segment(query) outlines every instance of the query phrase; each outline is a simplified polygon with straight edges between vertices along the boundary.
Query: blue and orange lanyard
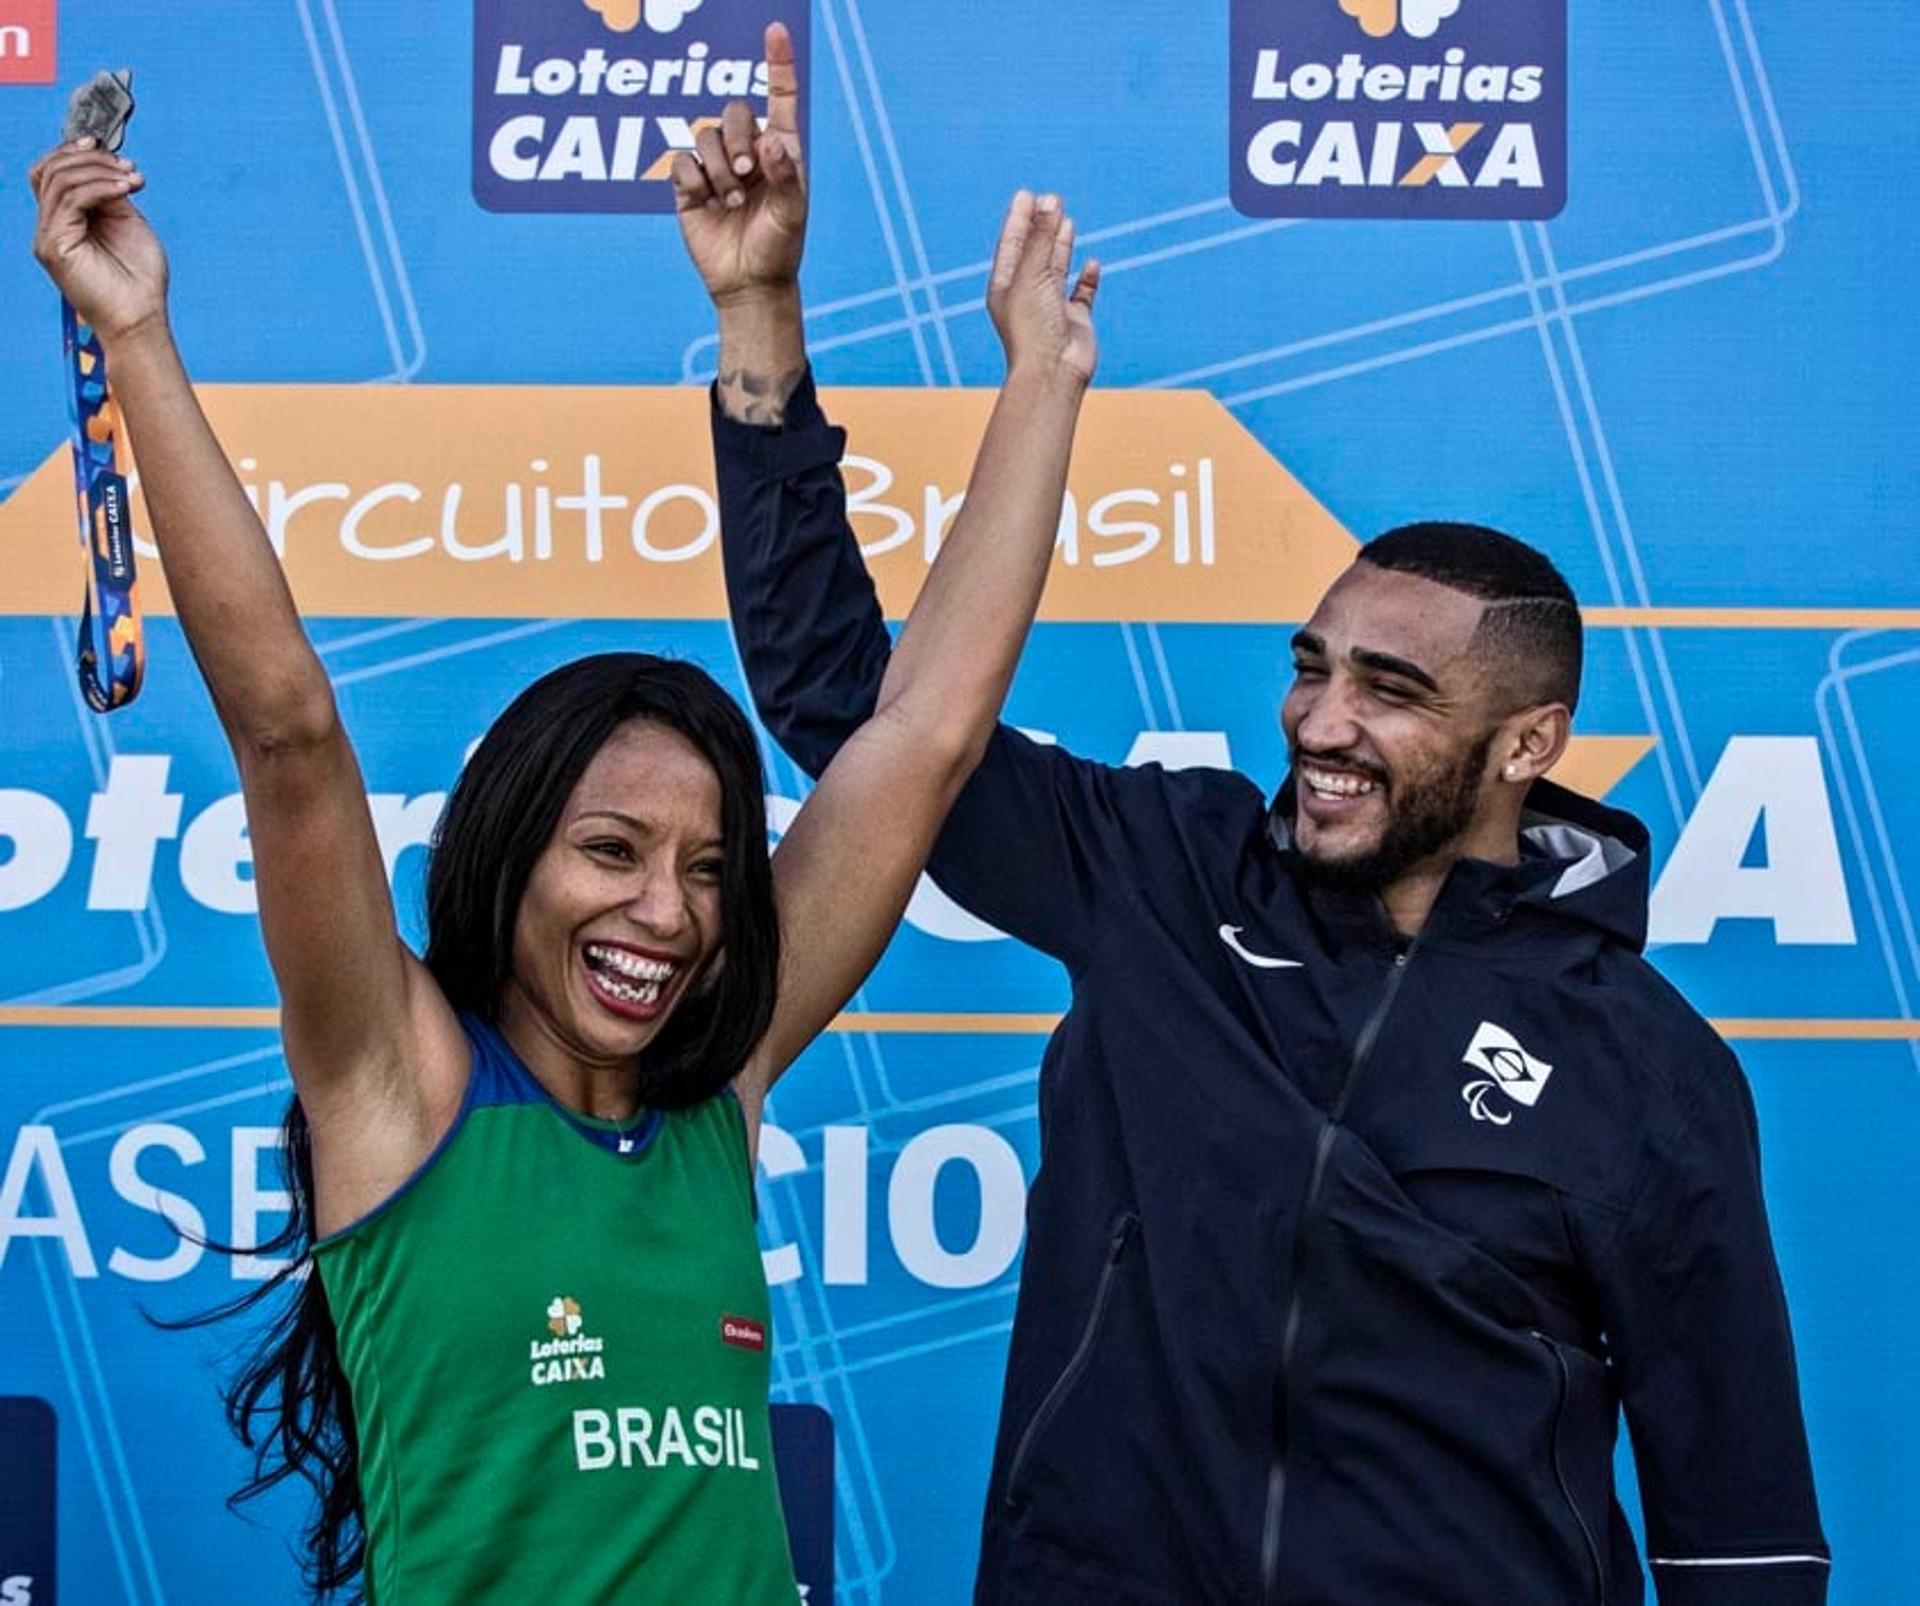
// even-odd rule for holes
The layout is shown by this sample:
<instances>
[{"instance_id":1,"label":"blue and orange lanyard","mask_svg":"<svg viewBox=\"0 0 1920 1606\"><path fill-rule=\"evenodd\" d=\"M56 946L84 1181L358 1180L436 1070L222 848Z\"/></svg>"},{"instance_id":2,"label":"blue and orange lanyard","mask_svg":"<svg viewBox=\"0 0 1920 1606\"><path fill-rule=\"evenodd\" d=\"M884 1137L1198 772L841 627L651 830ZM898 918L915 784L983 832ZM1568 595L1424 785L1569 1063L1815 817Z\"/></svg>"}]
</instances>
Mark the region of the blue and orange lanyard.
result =
<instances>
[{"instance_id":1,"label":"blue and orange lanyard","mask_svg":"<svg viewBox=\"0 0 1920 1606\"><path fill-rule=\"evenodd\" d=\"M122 461L120 418L109 385L105 356L94 332L63 297L62 304L63 349L67 366L79 536L88 557L87 581L78 632L77 669L82 692L91 708L105 714L132 701L141 687L146 654L137 596L134 541L128 484ZM65 137L92 132L105 150L118 151L132 110L131 73L101 74L74 94Z\"/></svg>"},{"instance_id":2,"label":"blue and orange lanyard","mask_svg":"<svg viewBox=\"0 0 1920 1606\"><path fill-rule=\"evenodd\" d=\"M109 386L105 358L94 332L62 298L63 343L67 364L79 534L89 560L77 641L77 670L83 695L94 710L103 714L130 703L140 690L145 664L143 630L137 602L137 581L128 483L122 467L119 416Z\"/></svg>"}]
</instances>

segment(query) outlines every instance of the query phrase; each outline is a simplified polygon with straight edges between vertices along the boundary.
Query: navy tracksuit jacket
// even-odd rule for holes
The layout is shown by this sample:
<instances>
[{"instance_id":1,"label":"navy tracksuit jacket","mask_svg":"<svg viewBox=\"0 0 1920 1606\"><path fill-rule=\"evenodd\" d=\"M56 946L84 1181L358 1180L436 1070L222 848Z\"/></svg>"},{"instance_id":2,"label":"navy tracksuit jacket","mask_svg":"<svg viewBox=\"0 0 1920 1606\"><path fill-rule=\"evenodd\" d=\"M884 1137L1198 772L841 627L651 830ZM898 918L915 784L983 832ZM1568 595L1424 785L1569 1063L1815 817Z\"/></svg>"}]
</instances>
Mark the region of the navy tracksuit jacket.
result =
<instances>
[{"instance_id":1,"label":"navy tracksuit jacket","mask_svg":"<svg viewBox=\"0 0 1920 1606\"><path fill-rule=\"evenodd\" d=\"M1305 877L1285 830L1292 809L1231 772L1104 768L1001 728L945 827L931 869L960 904L1068 965L1073 1001L1040 1070L1042 1146L984 1524L976 1597L982 1602L1488 1606L1642 1602L1644 1574L1612 1488L1615 1427L1624 1406L1640 1475L1652 1574L1663 1606L1814 1606L1827 1576L1783 1298L1761 1198L1754 1116L1741 1069L1720 1039L1643 959L1648 841L1637 820L1543 783L1534 790L1520 865L1459 864L1415 943L1398 940L1372 896L1334 891ZM838 462L844 439L821 415L807 380L776 431L714 418L727 576L735 629L759 712L782 745L815 776L874 704L890 643L847 524Z\"/></svg>"}]
</instances>

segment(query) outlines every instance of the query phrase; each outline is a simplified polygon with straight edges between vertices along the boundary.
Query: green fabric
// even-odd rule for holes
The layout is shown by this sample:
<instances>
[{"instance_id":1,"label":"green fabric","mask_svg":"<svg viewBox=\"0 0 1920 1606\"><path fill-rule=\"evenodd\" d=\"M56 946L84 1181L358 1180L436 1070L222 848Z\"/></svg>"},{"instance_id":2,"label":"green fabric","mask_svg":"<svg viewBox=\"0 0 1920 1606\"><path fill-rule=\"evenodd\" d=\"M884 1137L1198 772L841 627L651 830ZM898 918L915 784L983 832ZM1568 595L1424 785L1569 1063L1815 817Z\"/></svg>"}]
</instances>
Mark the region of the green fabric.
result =
<instances>
[{"instance_id":1,"label":"green fabric","mask_svg":"<svg viewBox=\"0 0 1920 1606\"><path fill-rule=\"evenodd\" d=\"M768 1438L769 1302L757 1243L743 1117L725 1095L667 1116L639 1154L622 1156L598 1145L547 1100L472 1107L423 1174L374 1215L315 1248L353 1395L368 1538L367 1593L374 1606L476 1601L793 1603L797 1597ZM743 1319L767 1337L759 1350L722 1338L726 1318Z\"/></svg>"}]
</instances>

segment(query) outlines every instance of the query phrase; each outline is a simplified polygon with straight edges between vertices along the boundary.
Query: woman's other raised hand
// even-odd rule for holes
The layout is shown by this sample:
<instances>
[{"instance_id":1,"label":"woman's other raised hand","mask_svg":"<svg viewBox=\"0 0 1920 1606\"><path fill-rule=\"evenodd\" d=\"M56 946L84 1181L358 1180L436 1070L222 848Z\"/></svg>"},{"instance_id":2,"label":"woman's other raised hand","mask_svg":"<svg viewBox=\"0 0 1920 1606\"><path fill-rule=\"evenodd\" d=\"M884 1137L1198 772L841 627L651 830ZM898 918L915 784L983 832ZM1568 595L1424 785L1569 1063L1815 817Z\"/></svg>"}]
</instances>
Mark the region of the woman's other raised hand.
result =
<instances>
[{"instance_id":1,"label":"woman's other raised hand","mask_svg":"<svg viewBox=\"0 0 1920 1606\"><path fill-rule=\"evenodd\" d=\"M1100 264L1089 260L1067 290L1076 228L1055 194L1034 195L1023 189L1013 197L994 255L987 300L989 313L1006 352L1009 375L1025 370L1064 371L1087 383L1095 370L1098 351L1092 313L1100 281Z\"/></svg>"}]
</instances>

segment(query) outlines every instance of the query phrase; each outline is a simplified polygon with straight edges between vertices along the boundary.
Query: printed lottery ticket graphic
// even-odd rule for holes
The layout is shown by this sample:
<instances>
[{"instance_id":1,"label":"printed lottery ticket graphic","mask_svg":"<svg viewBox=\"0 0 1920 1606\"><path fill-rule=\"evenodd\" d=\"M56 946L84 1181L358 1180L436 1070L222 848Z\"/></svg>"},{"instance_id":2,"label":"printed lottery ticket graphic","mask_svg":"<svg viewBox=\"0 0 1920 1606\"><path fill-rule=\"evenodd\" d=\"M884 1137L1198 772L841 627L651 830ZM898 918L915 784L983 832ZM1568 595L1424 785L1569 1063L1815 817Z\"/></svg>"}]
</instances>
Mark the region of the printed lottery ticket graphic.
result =
<instances>
[{"instance_id":1,"label":"printed lottery ticket graphic","mask_svg":"<svg viewBox=\"0 0 1920 1606\"><path fill-rule=\"evenodd\" d=\"M1288 637L1359 540L1407 518L1463 516L1509 527L1554 555L1589 614L1578 783L1645 818L1654 837L1654 961L1734 1044L1752 1082L1840 1606L1899 1600L1920 1559L1909 1511L1920 1477L1913 1143L1920 1130L1920 938L1914 922L1920 592L1911 576L1912 220L1879 179L1910 122L1894 88L1920 34L1859 8L1696 0L1521 8L1505 0L1057 4L820 0L791 23L809 81L808 340L831 411L849 427L854 521L897 618L953 513L1002 362L983 304L993 230L1015 185L1059 189L1103 264L1100 387L1088 407L1050 593L1007 708L1010 721L1102 761L1226 765L1277 783ZM541 670L591 651L638 648L693 657L745 699L721 591L703 387L717 364L712 317L651 168L709 109L708 63L753 60L772 5L721 0L396 7L369 0L274 0L240 29L209 0L67 0L23 41L0 16L0 146L19 173L59 128L68 87L102 65L134 66L142 104L128 137L172 257L175 327L224 441L280 544L357 745L407 933L419 937L423 850L444 792L486 722ZM102 722L72 683L77 567L53 294L27 253L29 197L0 190L6 407L1 408L0 769L0 1428L57 1490L56 1545L0 1525L0 1580L56 1573L62 1600L294 1602L296 1497L228 1515L245 1463L221 1424L215 1381L245 1330L158 1331L251 1285L265 1268L194 1242L253 1243L282 1219L272 1135L288 1097L234 774L136 511L149 660L139 703ZM925 885L878 970L775 1095L760 1160L775 1399L829 1413L832 1478L806 1498L830 1538L836 1601L966 1601L1039 1141L1036 1071L1066 978ZM1519 11L1557 18L1561 192L1531 209L1444 215L1474 184L1510 103L1467 100L1466 71L1550 58L1485 54ZM1283 117L1304 125L1274 162L1312 161L1311 117L1352 121L1364 180L1384 122L1403 124L1387 190L1435 213L1284 215L1246 202L1248 141ZM1338 92L1341 61L1437 61L1459 40L1460 97L1432 115ZM1562 1092L1497 1043L1447 1087L1485 1079L1484 1109L1519 1120ZM1426 123L1489 125L1456 152L1465 181L1405 185ZM775 826L792 819L805 778L766 742ZM1325 50L1295 52L1292 14L1310 9ZM1300 64L1328 67L1327 93L1300 101ZM1284 97L1253 95L1265 49Z\"/></svg>"}]
</instances>

